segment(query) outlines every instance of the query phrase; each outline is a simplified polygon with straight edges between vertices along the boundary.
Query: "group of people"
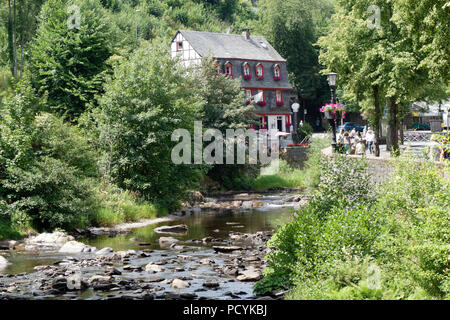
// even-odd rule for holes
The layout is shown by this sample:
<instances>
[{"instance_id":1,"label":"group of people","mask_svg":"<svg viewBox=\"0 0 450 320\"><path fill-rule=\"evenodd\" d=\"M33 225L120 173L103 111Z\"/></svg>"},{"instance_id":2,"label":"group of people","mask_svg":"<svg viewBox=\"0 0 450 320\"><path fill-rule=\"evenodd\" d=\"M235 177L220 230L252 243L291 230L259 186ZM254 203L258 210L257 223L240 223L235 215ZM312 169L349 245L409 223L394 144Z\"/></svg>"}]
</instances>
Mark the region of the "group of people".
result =
<instances>
[{"instance_id":1,"label":"group of people","mask_svg":"<svg viewBox=\"0 0 450 320\"><path fill-rule=\"evenodd\" d=\"M363 133L354 129L349 132L345 132L344 129L341 129L337 137L338 148L340 152L348 154L365 155L366 153L366 149L368 149L370 154L374 153L373 152L373 148L375 139L375 135L373 131L370 127L366 128L365 126Z\"/></svg>"}]
</instances>

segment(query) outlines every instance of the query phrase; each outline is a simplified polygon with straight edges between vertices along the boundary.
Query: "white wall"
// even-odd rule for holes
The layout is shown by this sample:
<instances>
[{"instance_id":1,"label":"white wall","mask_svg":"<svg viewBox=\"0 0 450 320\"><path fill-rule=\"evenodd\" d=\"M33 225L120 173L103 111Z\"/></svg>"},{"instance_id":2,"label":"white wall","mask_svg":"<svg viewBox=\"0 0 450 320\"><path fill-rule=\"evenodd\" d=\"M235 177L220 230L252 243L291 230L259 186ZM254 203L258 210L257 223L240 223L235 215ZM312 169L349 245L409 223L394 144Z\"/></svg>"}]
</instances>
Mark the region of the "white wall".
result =
<instances>
[{"instance_id":1,"label":"white wall","mask_svg":"<svg viewBox=\"0 0 450 320\"><path fill-rule=\"evenodd\" d=\"M192 64L199 64L201 60L200 56L189 43L182 35L181 33L178 33L174 39L171 44L171 52L172 58L174 58L178 55L185 65L186 66L188 66ZM177 42L182 42L183 44L183 49L179 51L177 51Z\"/></svg>"}]
</instances>

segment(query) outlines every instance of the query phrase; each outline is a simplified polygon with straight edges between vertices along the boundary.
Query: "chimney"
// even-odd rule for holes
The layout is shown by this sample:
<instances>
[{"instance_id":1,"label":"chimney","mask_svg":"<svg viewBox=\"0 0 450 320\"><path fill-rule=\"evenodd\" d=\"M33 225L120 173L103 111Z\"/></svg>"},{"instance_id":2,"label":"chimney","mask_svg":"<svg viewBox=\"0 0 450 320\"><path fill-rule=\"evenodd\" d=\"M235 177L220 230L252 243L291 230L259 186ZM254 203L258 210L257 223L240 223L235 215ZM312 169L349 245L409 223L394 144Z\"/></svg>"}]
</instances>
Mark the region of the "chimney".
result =
<instances>
[{"instance_id":1,"label":"chimney","mask_svg":"<svg viewBox=\"0 0 450 320\"><path fill-rule=\"evenodd\" d=\"M250 30L248 29L243 29L242 34L243 38L244 36L246 40L249 40L250 36Z\"/></svg>"}]
</instances>

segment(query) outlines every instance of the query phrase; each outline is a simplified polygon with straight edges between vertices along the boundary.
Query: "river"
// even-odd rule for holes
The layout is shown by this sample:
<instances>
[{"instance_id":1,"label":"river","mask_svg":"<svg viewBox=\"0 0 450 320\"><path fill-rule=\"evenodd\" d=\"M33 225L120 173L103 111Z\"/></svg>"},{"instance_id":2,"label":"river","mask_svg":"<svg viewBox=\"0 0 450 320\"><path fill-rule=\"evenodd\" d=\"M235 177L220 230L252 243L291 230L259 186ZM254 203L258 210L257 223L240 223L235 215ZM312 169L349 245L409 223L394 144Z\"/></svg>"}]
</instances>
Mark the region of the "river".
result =
<instances>
[{"instance_id":1,"label":"river","mask_svg":"<svg viewBox=\"0 0 450 320\"><path fill-rule=\"evenodd\" d=\"M102 235L91 238L80 238L76 240L100 249L110 246L115 252L120 251L134 250L135 254L117 260L102 260L92 253L64 254L49 250L26 251L22 250L11 250L7 258L10 263L0 274L0 291L15 298L36 299L112 299L125 296L138 298L165 299L184 297L190 299L246 299L255 298L253 291L254 281L236 281L237 271L228 275L225 271L229 269L244 270L249 265L262 269L264 266L265 244L238 238L244 234L269 233L291 219L294 203L285 203L286 193L258 195L253 200L264 201L264 207L248 210L234 210L227 212L204 211L169 222L151 225L133 230L129 233L115 236ZM114 268L117 272L103 289L90 287L83 290L69 290L57 291L52 283L55 278L67 276L75 272L79 273L83 279L88 279L95 275L105 276L106 271ZM161 234L154 231L158 226L185 224L188 228L187 233ZM221 246L240 245L244 250L229 253L218 253L212 248L217 245ZM160 245L159 239L162 235L176 238L178 242L172 248ZM180 289L171 287L171 279L180 279L188 283L188 287ZM156 273L148 273L144 267L150 263L158 265L164 269ZM230 240L231 234L236 234L238 239Z\"/></svg>"}]
</instances>

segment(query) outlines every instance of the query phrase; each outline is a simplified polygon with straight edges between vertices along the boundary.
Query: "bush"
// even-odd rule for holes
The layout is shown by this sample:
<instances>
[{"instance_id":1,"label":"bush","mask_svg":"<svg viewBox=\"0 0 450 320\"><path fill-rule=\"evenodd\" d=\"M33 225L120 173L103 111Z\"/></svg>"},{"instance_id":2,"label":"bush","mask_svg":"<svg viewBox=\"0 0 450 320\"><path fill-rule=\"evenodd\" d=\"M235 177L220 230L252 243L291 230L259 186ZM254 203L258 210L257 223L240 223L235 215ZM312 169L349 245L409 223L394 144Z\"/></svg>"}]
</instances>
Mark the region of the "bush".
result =
<instances>
[{"instance_id":1,"label":"bush","mask_svg":"<svg viewBox=\"0 0 450 320\"><path fill-rule=\"evenodd\" d=\"M450 201L450 191L447 168L439 169L432 164L399 159L394 162L396 169L391 178L375 194L372 186L367 182L362 165L350 161L343 163L341 158L322 162L322 176L318 189L307 206L297 212L298 218L279 229L268 243L275 250L267 256L268 267L264 271L265 277L255 285L255 292L261 293L280 288L293 288L286 298L294 299L448 299L450 295L448 272L450 268L449 260L450 220L448 205ZM350 172L362 181L341 181Z\"/></svg>"},{"instance_id":2,"label":"bush","mask_svg":"<svg viewBox=\"0 0 450 320\"><path fill-rule=\"evenodd\" d=\"M309 123L305 122L302 126L300 125L298 126L297 131L298 136L298 140L301 141L306 138L310 138L313 132L313 128Z\"/></svg>"}]
</instances>

